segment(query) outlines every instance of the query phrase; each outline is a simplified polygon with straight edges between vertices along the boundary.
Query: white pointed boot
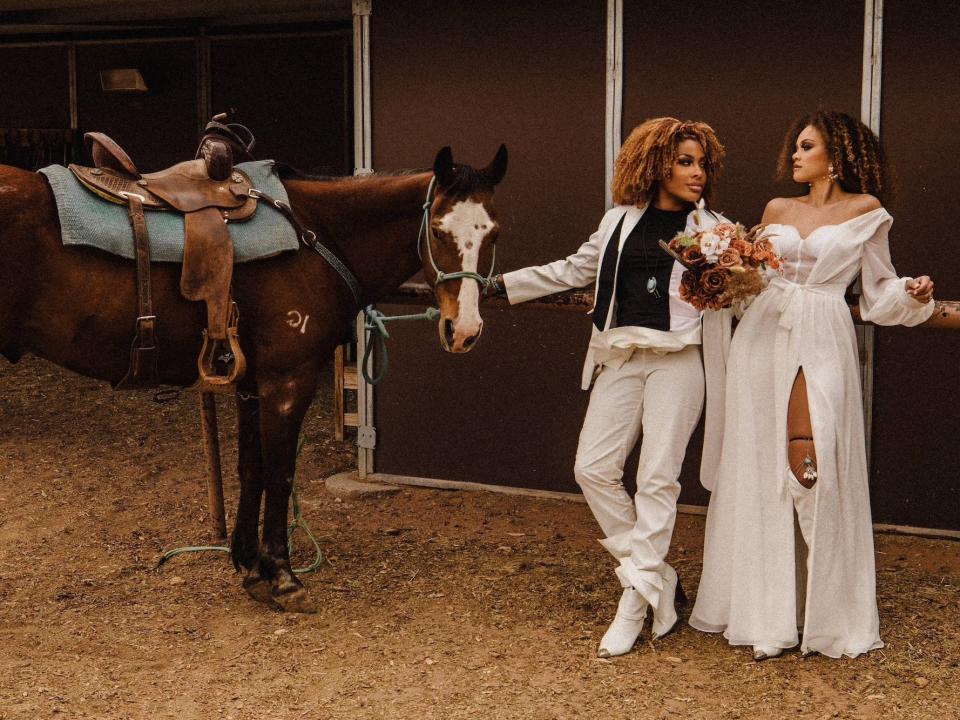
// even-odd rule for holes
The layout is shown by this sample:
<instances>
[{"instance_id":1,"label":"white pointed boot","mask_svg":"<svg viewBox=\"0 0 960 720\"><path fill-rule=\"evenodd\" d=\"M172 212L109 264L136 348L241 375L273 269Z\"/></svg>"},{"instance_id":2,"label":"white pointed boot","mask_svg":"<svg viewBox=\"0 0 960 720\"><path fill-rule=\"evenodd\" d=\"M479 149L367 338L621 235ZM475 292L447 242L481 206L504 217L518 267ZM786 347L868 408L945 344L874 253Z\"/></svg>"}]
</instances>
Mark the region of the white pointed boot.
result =
<instances>
[{"instance_id":1,"label":"white pointed boot","mask_svg":"<svg viewBox=\"0 0 960 720\"><path fill-rule=\"evenodd\" d=\"M771 646L757 645L752 646L753 655L753 659L758 662L780 656L783 652L783 648Z\"/></svg>"},{"instance_id":2,"label":"white pointed boot","mask_svg":"<svg viewBox=\"0 0 960 720\"><path fill-rule=\"evenodd\" d=\"M618 605L616 616L601 640L597 655L601 658L608 658L625 654L630 651L641 633L647 612L648 605L645 599L633 588L628 587L624 589Z\"/></svg>"},{"instance_id":3,"label":"white pointed boot","mask_svg":"<svg viewBox=\"0 0 960 720\"><path fill-rule=\"evenodd\" d=\"M660 594L658 606L653 609L652 634L651 640L659 640L669 634L677 627L678 621L677 606L683 606L688 602L682 587L676 570L668 564L664 563L664 569L663 576L664 584Z\"/></svg>"},{"instance_id":4,"label":"white pointed boot","mask_svg":"<svg viewBox=\"0 0 960 720\"><path fill-rule=\"evenodd\" d=\"M803 539L807 546L805 571L809 580L809 574L812 560L815 519L816 513L816 484L811 489L792 488L792 495ZM801 641L801 657L808 657L817 652L807 647Z\"/></svg>"}]
</instances>

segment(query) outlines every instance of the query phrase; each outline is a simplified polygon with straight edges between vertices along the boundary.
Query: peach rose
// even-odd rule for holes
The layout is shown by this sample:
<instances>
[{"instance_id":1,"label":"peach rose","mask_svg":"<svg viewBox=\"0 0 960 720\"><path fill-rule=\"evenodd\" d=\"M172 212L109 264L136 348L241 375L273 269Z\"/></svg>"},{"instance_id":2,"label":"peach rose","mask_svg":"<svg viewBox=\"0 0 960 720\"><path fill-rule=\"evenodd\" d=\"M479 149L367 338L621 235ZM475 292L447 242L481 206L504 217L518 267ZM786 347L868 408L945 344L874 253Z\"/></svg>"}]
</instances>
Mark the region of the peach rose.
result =
<instances>
[{"instance_id":1,"label":"peach rose","mask_svg":"<svg viewBox=\"0 0 960 720\"><path fill-rule=\"evenodd\" d=\"M735 225L730 223L719 223L711 230L721 238L731 240L737 236L737 229Z\"/></svg>"},{"instance_id":2,"label":"peach rose","mask_svg":"<svg viewBox=\"0 0 960 720\"><path fill-rule=\"evenodd\" d=\"M752 244L740 238L736 238L731 241L730 248L736 250L742 258L747 258L751 257L753 250Z\"/></svg>"},{"instance_id":3,"label":"peach rose","mask_svg":"<svg viewBox=\"0 0 960 720\"><path fill-rule=\"evenodd\" d=\"M730 247L720 255L717 265L723 268L730 268L742 265L742 260L739 252L732 247Z\"/></svg>"},{"instance_id":4,"label":"peach rose","mask_svg":"<svg viewBox=\"0 0 960 720\"><path fill-rule=\"evenodd\" d=\"M766 238L757 239L753 244L753 253L756 258L757 255L766 256L775 256L775 249L771 241Z\"/></svg>"}]
</instances>

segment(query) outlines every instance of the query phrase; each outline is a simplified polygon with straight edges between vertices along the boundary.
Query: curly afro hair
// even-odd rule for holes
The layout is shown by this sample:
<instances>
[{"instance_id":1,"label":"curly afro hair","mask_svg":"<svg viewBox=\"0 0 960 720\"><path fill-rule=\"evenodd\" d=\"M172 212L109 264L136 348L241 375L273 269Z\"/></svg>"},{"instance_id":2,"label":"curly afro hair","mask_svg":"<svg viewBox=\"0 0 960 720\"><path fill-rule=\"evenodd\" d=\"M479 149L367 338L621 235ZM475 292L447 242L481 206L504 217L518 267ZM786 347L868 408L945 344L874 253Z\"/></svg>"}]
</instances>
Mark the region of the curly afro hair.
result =
<instances>
[{"instance_id":1,"label":"curly afro hair","mask_svg":"<svg viewBox=\"0 0 960 720\"><path fill-rule=\"evenodd\" d=\"M852 116L841 112L818 110L817 112L805 115L794 122L785 136L777 167L777 177L788 178L792 175L792 158L798 136L808 126L814 126L823 136L840 187L846 192L871 194L882 200L884 192L889 192L886 162L880 141L870 128Z\"/></svg>"},{"instance_id":2,"label":"curly afro hair","mask_svg":"<svg viewBox=\"0 0 960 720\"><path fill-rule=\"evenodd\" d=\"M643 205L651 200L659 182L669 177L676 158L678 143L688 139L696 140L704 151L708 173L704 189L704 198L709 201L712 197L713 188L722 170L725 149L710 126L703 122L683 121L670 117L647 119L634 129L623 144L616 160L612 188L613 202L623 205Z\"/></svg>"}]
</instances>

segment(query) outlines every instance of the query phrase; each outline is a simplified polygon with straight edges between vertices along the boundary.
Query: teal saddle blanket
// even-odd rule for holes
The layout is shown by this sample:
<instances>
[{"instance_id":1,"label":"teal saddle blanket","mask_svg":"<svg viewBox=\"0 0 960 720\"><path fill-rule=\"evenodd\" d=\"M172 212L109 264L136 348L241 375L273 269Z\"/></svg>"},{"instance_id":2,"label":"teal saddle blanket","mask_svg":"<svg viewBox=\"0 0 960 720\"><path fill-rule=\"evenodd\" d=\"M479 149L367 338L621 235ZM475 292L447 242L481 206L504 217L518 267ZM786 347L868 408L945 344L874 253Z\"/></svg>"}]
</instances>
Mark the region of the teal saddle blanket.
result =
<instances>
[{"instance_id":1,"label":"teal saddle blanket","mask_svg":"<svg viewBox=\"0 0 960 720\"><path fill-rule=\"evenodd\" d=\"M53 191L60 220L62 240L65 245L83 245L95 247L112 254L131 259L135 258L133 234L126 206L105 201L83 186L67 168L59 165L53 165L38 170L45 175ZM234 262L242 262L260 259L299 248L298 238L293 228L280 212L274 209L270 203L261 201L254 215L247 221L227 224L234 246ZM145 214L151 250L151 260L157 262L182 262L184 239L184 219L181 213L146 210ZM244 162L235 166L247 174L255 188L284 203L288 202L287 192L274 169L274 160Z\"/></svg>"}]
</instances>

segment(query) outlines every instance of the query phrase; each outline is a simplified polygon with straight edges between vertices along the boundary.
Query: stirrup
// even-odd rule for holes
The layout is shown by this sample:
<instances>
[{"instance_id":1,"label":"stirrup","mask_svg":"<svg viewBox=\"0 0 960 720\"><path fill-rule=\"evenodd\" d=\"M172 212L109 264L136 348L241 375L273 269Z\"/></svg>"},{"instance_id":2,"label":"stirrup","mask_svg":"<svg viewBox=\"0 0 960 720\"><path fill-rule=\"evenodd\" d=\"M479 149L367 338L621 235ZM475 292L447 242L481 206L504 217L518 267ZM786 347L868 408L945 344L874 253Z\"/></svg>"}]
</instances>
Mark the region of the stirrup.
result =
<instances>
[{"instance_id":1,"label":"stirrup","mask_svg":"<svg viewBox=\"0 0 960 720\"><path fill-rule=\"evenodd\" d=\"M239 343L237 325L239 314L235 301L231 308L230 318L226 330L226 339L212 339L208 329L203 330L203 344L198 359L199 377L195 387L201 392L230 393L234 391L234 384L246 374L246 360Z\"/></svg>"}]
</instances>

